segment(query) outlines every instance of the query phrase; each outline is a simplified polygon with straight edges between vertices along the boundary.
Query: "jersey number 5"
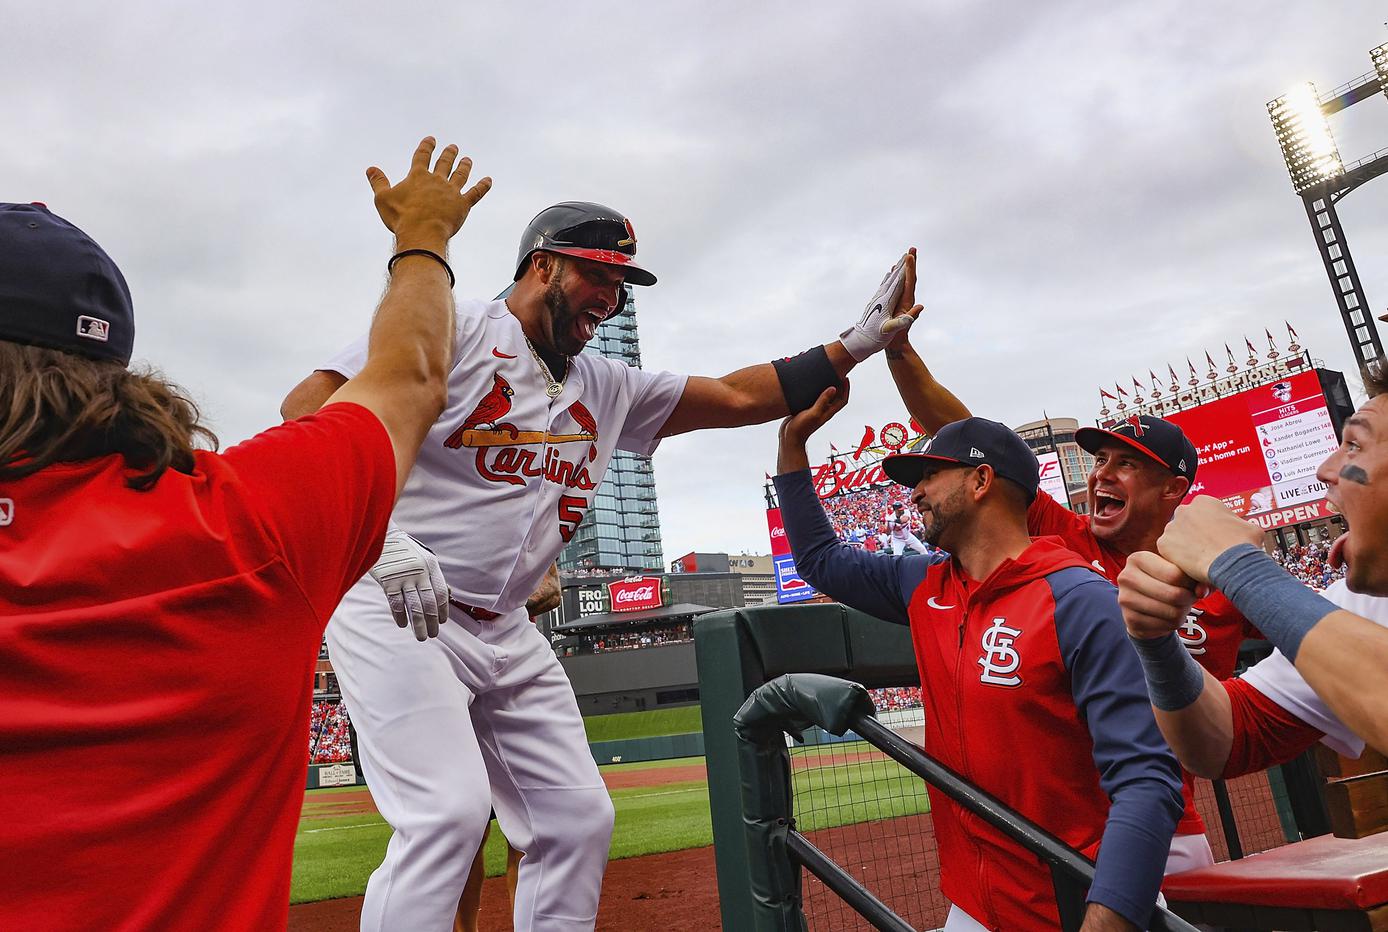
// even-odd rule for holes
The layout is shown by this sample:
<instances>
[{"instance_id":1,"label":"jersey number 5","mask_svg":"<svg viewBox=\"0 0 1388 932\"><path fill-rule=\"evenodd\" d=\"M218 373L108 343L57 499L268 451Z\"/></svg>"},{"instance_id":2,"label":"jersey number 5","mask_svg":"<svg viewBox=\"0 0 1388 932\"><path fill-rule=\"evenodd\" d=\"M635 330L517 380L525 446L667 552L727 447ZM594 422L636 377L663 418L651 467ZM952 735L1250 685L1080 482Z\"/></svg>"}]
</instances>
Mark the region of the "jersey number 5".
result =
<instances>
[{"instance_id":1,"label":"jersey number 5","mask_svg":"<svg viewBox=\"0 0 1388 932\"><path fill-rule=\"evenodd\" d=\"M560 523L559 530L563 542L569 543L581 521L588 502L584 499L577 496L560 496L557 507L557 511Z\"/></svg>"}]
</instances>

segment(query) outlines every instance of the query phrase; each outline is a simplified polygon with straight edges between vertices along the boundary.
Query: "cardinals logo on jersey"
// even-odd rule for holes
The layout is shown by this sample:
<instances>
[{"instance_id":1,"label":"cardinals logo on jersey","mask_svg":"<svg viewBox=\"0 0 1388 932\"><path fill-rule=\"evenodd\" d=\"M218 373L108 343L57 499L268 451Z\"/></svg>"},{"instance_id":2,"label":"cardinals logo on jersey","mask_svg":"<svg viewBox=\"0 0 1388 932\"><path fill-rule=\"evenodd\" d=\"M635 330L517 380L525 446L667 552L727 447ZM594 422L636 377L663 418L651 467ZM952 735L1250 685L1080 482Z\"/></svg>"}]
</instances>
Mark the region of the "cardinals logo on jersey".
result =
<instances>
[{"instance_id":1,"label":"cardinals logo on jersey","mask_svg":"<svg viewBox=\"0 0 1388 932\"><path fill-rule=\"evenodd\" d=\"M471 448L476 450L475 464L480 476L488 482L523 486L533 477L567 488L590 493L598 485L588 467L597 460L599 431L595 416L579 401L572 402L566 412L577 428L575 432L555 433L549 430L522 430L504 419L511 413L514 389L501 373L494 373L492 387L481 399L459 427L445 439L444 446L451 449ZM565 494L558 501L559 532L565 543L571 538L589 504L587 496ZM565 458L561 448L574 443L586 444L585 454L573 460Z\"/></svg>"},{"instance_id":2,"label":"cardinals logo on jersey","mask_svg":"<svg viewBox=\"0 0 1388 932\"><path fill-rule=\"evenodd\" d=\"M1205 612L1200 609L1191 609L1188 613L1186 621L1177 630L1178 635L1186 647L1190 654L1197 656L1205 654L1207 649L1205 645L1208 639L1208 633L1197 620Z\"/></svg>"},{"instance_id":3,"label":"cardinals logo on jersey","mask_svg":"<svg viewBox=\"0 0 1388 932\"><path fill-rule=\"evenodd\" d=\"M1005 617L997 617L983 634L981 644L985 654L976 661L982 668L980 681L987 684L1009 687L1016 687L1022 683L1022 678L1016 672L1020 665L1020 655L1013 647L1015 640L1022 632L1006 625Z\"/></svg>"},{"instance_id":4,"label":"cardinals logo on jersey","mask_svg":"<svg viewBox=\"0 0 1388 932\"><path fill-rule=\"evenodd\" d=\"M506 432L513 442L519 438L519 431L512 425L501 420L510 412L514 391L507 380L500 373L495 373L493 387L486 393L460 427L447 438L444 445L449 448L455 449L461 446L472 446L477 445L464 442L468 432L489 424L492 432Z\"/></svg>"}]
</instances>

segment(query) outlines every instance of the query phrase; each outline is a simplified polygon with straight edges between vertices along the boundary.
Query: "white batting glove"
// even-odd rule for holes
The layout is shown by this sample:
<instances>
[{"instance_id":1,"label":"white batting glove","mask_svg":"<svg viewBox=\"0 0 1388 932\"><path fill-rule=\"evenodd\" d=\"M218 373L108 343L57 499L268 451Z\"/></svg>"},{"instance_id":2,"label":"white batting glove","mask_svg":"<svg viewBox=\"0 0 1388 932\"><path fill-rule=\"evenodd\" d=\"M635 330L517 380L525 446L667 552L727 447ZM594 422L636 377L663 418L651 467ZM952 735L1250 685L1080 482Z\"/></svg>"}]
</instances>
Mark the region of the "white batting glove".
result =
<instances>
[{"instance_id":1,"label":"white batting glove","mask_svg":"<svg viewBox=\"0 0 1388 932\"><path fill-rule=\"evenodd\" d=\"M404 531L393 526L388 529L380 558L369 572L384 590L393 616L401 628L412 627L416 638L421 642L438 635L440 623L447 620L449 590L436 557L431 550Z\"/></svg>"},{"instance_id":2,"label":"white batting glove","mask_svg":"<svg viewBox=\"0 0 1388 932\"><path fill-rule=\"evenodd\" d=\"M893 315L901 296L905 281L905 256L888 272L857 322L850 328L840 334L841 342L852 357L859 362L884 349L897 333L911 326L915 318L907 314Z\"/></svg>"}]
</instances>

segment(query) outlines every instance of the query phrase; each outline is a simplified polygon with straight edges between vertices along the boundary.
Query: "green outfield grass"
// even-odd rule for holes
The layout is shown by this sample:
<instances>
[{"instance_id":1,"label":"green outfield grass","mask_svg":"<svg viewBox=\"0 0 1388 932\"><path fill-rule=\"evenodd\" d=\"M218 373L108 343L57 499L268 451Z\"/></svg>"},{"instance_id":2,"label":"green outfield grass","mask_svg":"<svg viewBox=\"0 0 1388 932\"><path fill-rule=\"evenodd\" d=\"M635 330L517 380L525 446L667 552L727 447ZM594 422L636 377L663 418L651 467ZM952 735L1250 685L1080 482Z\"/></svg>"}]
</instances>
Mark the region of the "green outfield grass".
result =
<instances>
[{"instance_id":1,"label":"green outfield grass","mask_svg":"<svg viewBox=\"0 0 1388 932\"><path fill-rule=\"evenodd\" d=\"M701 707L695 705L685 707L587 717L583 719L589 742L651 737L698 732L702 731Z\"/></svg>"},{"instance_id":2,"label":"green outfield grass","mask_svg":"<svg viewBox=\"0 0 1388 932\"><path fill-rule=\"evenodd\" d=\"M797 786L804 791L798 802L801 829L810 830L929 811L917 780L891 762L867 761L812 767L796 775ZM302 822L296 841L291 900L295 903L362 894L369 874L381 861L391 830L377 814L361 815ZM695 781L612 791L616 817L610 856L615 859L703 846L713 843L706 781ZM504 841L495 831L486 845L487 876L496 876L504 870ZM648 770L703 762L701 757L671 761L613 765L602 770ZM797 752L828 764L830 754L867 749L865 744L854 743ZM896 793L901 799L880 803L862 798L882 793ZM318 799L327 799L334 790L321 790L309 795L309 804Z\"/></svg>"}]
</instances>

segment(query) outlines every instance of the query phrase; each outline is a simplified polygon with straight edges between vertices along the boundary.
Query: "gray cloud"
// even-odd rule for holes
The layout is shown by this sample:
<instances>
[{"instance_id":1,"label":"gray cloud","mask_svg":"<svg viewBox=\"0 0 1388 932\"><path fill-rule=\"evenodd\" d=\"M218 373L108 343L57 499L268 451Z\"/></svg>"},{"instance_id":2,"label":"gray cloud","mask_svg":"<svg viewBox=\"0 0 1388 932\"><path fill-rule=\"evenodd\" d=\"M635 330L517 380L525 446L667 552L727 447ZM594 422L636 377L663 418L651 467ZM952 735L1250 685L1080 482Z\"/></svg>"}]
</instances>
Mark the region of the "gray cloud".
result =
<instances>
[{"instance_id":1,"label":"gray cloud","mask_svg":"<svg viewBox=\"0 0 1388 932\"><path fill-rule=\"evenodd\" d=\"M363 328L383 284L387 244L361 173L372 162L398 176L414 141L427 131L458 142L497 183L453 246L461 294L493 294L509 278L519 229L545 203L581 196L629 211L661 285L638 293L646 365L715 375L832 338L907 244L920 247L925 317L915 339L939 375L979 411L1017 424L1041 413L1093 418L1098 387L1252 337L1287 318L1330 365L1349 368L1349 351L1300 206L1290 190L1262 104L1297 80L1315 79L1323 91L1370 68L1367 50L1387 40L1377 3L1337 3L1335 15L1276 20L1263 4L744 4L640 4L613 17L573 4L473 4L383 9L366 3L7 9L10 47L0 65L8 103L0 120L1 199L43 200L96 235L126 268L141 314L137 352L191 388L228 442L272 424L280 396L310 369ZM672 438L655 457L667 556L693 549L764 549L760 482L774 466L774 426ZM1382 309L1388 274L1374 258L1388 253L1388 181L1357 191L1340 209L1370 297ZM882 366L870 362L855 375L854 399L833 434L840 447L902 412ZM1335 122L1347 160L1388 144L1388 102L1378 98Z\"/></svg>"}]
</instances>

